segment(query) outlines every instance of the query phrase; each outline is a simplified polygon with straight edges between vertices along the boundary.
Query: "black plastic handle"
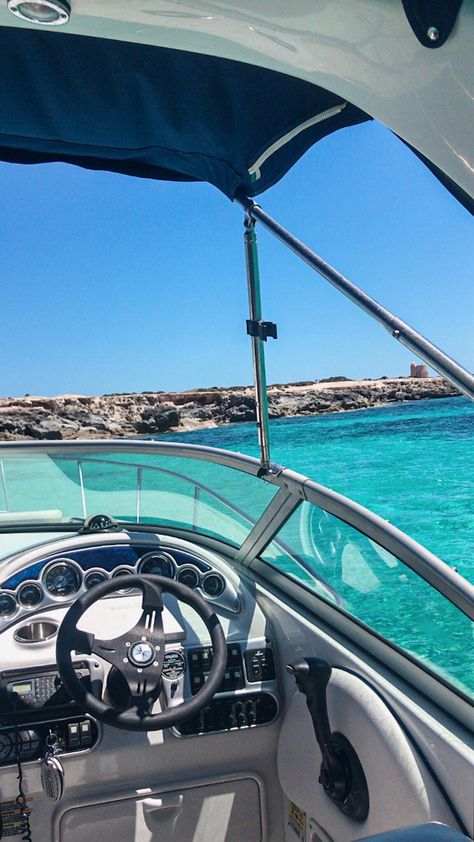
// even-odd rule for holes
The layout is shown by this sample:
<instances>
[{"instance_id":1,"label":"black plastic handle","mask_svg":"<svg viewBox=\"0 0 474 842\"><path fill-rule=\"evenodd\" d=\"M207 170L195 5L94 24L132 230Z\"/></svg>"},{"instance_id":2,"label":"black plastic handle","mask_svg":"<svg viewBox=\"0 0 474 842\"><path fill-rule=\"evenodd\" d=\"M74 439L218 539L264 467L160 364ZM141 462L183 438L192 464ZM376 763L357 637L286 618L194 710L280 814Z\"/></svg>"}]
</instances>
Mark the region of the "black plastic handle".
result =
<instances>
[{"instance_id":1,"label":"black plastic handle","mask_svg":"<svg viewBox=\"0 0 474 842\"><path fill-rule=\"evenodd\" d=\"M346 815L358 821L363 821L367 817L369 808L369 798L366 780L361 764L350 742L341 734L331 732L328 713L326 690L333 669L325 660L314 657L309 657L287 665L287 669L294 677L298 688L305 696L308 709L312 720L315 736L321 751L322 759L319 781L325 792Z\"/></svg>"}]
</instances>

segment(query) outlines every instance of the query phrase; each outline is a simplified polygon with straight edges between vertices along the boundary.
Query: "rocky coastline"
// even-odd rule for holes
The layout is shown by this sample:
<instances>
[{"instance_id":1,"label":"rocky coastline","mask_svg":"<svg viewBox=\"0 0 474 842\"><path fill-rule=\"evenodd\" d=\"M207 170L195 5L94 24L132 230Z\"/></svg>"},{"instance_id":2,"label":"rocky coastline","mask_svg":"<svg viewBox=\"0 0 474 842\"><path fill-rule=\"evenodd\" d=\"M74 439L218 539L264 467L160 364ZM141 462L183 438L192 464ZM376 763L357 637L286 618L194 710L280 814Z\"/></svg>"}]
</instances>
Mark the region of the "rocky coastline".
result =
<instances>
[{"instance_id":1,"label":"rocky coastline","mask_svg":"<svg viewBox=\"0 0 474 842\"><path fill-rule=\"evenodd\" d=\"M95 396L63 395L54 397L26 396L19 398L0 398L0 440L54 440L110 438L144 436L214 427L222 424L245 422L255 420L255 403L253 387L214 387L180 392L151 392ZM351 380L343 378L272 385L268 387L269 411L271 418L311 415L369 408L388 403L453 396L459 394L448 382L439 377L429 378L408 377L404 378L383 378L376 380Z\"/></svg>"}]
</instances>

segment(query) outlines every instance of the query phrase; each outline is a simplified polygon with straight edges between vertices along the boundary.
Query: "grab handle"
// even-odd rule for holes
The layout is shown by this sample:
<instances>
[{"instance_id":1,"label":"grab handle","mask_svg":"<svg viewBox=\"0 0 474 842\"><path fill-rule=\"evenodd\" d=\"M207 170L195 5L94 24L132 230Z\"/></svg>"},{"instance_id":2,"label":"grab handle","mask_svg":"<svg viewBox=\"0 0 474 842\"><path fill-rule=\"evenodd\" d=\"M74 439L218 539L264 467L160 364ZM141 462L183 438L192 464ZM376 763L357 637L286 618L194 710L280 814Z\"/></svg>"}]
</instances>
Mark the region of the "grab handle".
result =
<instances>
[{"instance_id":1,"label":"grab handle","mask_svg":"<svg viewBox=\"0 0 474 842\"><path fill-rule=\"evenodd\" d=\"M148 814L156 812L167 811L179 811L183 805L183 795L178 795L173 793L171 794L165 794L161 796L147 798L142 801L142 805L144 814Z\"/></svg>"}]
</instances>

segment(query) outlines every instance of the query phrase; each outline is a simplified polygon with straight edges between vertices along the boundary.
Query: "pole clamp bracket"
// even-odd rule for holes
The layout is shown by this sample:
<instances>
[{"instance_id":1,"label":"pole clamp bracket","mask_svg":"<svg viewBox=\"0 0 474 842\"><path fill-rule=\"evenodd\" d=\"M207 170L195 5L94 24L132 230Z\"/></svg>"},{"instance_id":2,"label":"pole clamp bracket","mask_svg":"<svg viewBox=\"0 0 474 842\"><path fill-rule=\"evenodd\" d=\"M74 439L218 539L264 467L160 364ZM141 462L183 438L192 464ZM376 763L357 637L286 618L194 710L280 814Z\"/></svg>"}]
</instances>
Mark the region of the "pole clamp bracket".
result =
<instances>
[{"instance_id":1,"label":"pole clamp bracket","mask_svg":"<svg viewBox=\"0 0 474 842\"><path fill-rule=\"evenodd\" d=\"M260 320L258 321L248 319L246 320L247 334L252 337L257 337L264 341L266 341L268 337L277 339L277 326L274 322Z\"/></svg>"}]
</instances>

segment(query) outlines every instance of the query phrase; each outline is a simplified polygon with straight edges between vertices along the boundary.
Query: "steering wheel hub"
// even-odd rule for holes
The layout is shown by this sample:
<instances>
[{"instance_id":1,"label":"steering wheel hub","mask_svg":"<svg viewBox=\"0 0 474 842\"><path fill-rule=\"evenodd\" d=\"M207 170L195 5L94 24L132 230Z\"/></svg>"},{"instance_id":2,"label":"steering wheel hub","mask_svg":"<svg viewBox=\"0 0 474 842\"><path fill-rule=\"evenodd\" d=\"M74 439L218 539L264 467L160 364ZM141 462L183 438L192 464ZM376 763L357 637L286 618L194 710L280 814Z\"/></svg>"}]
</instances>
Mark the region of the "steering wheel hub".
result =
<instances>
[{"instance_id":1,"label":"steering wheel hub","mask_svg":"<svg viewBox=\"0 0 474 842\"><path fill-rule=\"evenodd\" d=\"M146 667L155 661L155 648L150 643L141 641L131 645L128 651L128 658L132 664L138 667Z\"/></svg>"}]
</instances>

